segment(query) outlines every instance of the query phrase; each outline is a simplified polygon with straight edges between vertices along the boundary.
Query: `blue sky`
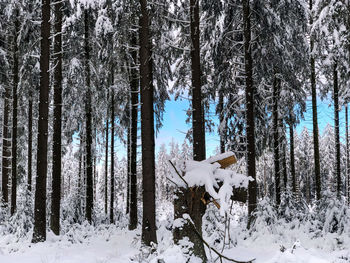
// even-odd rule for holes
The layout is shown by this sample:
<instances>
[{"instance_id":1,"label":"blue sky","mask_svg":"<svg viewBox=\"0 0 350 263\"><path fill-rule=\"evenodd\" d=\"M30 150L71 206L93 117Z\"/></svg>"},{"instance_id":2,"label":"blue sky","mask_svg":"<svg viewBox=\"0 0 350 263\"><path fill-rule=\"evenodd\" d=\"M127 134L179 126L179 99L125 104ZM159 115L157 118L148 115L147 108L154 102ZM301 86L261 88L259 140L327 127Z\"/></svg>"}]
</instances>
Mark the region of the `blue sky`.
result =
<instances>
[{"instance_id":1,"label":"blue sky","mask_svg":"<svg viewBox=\"0 0 350 263\"><path fill-rule=\"evenodd\" d=\"M186 124L185 120L187 117L185 112L189 105L187 100L186 99L174 101L175 100L167 101L166 103L163 126L157 135L156 142L156 148L158 149L162 143L169 144L173 140L177 142L181 145L185 138L186 131L190 128L190 124ZM318 117L320 134L322 135L325 128L328 123L334 126L334 114L332 100L329 98L322 101L323 100L318 99ZM312 135L312 118L311 97L307 102L307 110L304 116L304 118L296 128L296 131L300 134L304 127L306 127ZM207 156L210 156L214 154L216 149L219 145L219 138L216 132L218 128L215 128L214 133L206 133L206 138ZM345 123L345 111L343 107L340 113L340 127L341 137L344 137ZM210 115L213 116L215 122L218 123L218 119L215 116L214 106Z\"/></svg>"}]
</instances>

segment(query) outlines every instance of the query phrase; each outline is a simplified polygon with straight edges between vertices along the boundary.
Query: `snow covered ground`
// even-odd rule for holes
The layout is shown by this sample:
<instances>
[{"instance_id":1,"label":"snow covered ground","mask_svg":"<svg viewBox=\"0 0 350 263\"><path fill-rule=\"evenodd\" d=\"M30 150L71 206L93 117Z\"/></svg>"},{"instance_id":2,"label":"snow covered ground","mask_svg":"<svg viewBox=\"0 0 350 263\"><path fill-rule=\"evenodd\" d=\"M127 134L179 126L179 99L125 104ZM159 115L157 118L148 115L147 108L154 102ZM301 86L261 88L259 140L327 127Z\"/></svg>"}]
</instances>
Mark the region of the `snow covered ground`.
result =
<instances>
[{"instance_id":1,"label":"snow covered ground","mask_svg":"<svg viewBox=\"0 0 350 263\"><path fill-rule=\"evenodd\" d=\"M13 234L0 236L0 263L114 263L141 262L158 263L160 258L166 263L185 263L186 261L179 247L173 245L170 227L169 210L159 214L158 246L156 254L148 256L147 251L140 250L140 229L128 232L127 228L107 225L101 225L94 227L87 224L73 226L65 229L65 234L58 238L49 232L46 243L30 244L31 232L19 239ZM236 220L232 219L231 226L231 237L233 241L229 248L224 249L223 255L239 260L246 260L254 258L256 263L343 263L350 262L350 239L348 235L329 234L315 238L311 234L305 232L306 226L278 228L270 229L261 227L259 232L251 233L245 231L239 213L244 213L245 207L236 206ZM219 229L215 227L223 227L219 223L215 226L208 222L208 216L203 227L207 229L205 238L213 245ZM207 251L211 262L220 262L220 260L215 261L216 257L215 253ZM220 244L215 247L221 251ZM216 211L212 209L211 214Z\"/></svg>"}]
</instances>

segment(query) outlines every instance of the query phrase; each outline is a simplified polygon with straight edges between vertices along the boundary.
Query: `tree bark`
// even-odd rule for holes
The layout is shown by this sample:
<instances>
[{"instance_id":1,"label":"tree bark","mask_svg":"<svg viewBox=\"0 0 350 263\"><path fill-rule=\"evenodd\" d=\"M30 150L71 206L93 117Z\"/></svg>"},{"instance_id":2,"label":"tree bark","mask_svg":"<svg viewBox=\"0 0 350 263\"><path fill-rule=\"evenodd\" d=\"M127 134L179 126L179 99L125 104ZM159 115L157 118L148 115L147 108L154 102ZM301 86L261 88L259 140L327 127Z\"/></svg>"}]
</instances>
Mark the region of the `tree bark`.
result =
<instances>
[{"instance_id":1,"label":"tree bark","mask_svg":"<svg viewBox=\"0 0 350 263\"><path fill-rule=\"evenodd\" d=\"M12 171L11 206L11 216L15 213L16 208L17 190L17 129L18 121L17 117L18 97L17 92L19 80L19 72L18 41L18 37L20 24L19 19L19 10L17 6L14 12L15 12L14 32L13 55L13 88L12 97L13 101L12 106L13 106L12 111Z\"/></svg>"},{"instance_id":2,"label":"tree bark","mask_svg":"<svg viewBox=\"0 0 350 263\"><path fill-rule=\"evenodd\" d=\"M142 232L142 243L147 246L149 246L153 243L157 243L156 232L155 209L155 152L154 129L153 89L152 77L152 68L150 67L151 53L151 49L152 47L149 32L149 28L150 22L149 17L147 0L140 0L141 10L141 15L139 21L140 25L139 34L140 49L139 53L140 61L140 69L141 109L141 130L142 152L142 163L143 185L143 209Z\"/></svg>"},{"instance_id":3,"label":"tree bark","mask_svg":"<svg viewBox=\"0 0 350 263\"><path fill-rule=\"evenodd\" d=\"M335 159L336 161L335 166L336 170L337 186L337 196L340 200L341 196L341 184L342 186L341 180L340 159L340 142L339 121L339 95L338 80L338 76L337 63L335 63L334 66L333 70L334 84L333 88L334 88L333 92L334 106L334 111L335 131Z\"/></svg>"},{"instance_id":4,"label":"tree bark","mask_svg":"<svg viewBox=\"0 0 350 263\"><path fill-rule=\"evenodd\" d=\"M294 194L295 196L296 194L296 181L295 168L295 164L294 147L294 131L293 127L294 125L292 119L291 119L289 124L290 130L290 151L290 166L292 182L292 190Z\"/></svg>"},{"instance_id":5,"label":"tree bark","mask_svg":"<svg viewBox=\"0 0 350 263\"><path fill-rule=\"evenodd\" d=\"M40 87L39 108L38 131L37 162L36 189L35 193L34 216L34 229L32 242L34 243L41 242L46 240L46 194L47 172L47 155L48 133L48 109L50 81L49 69L50 49L49 36L50 38L50 0L42 0L42 11L41 34L41 43L40 66Z\"/></svg>"},{"instance_id":6,"label":"tree bark","mask_svg":"<svg viewBox=\"0 0 350 263\"><path fill-rule=\"evenodd\" d=\"M224 102L223 93L220 89L219 94L219 99L218 103L219 115L220 129L219 133L220 137L220 152L223 153L225 152L225 135L226 135L222 129L223 129L222 124L223 126L224 118L224 110L223 112Z\"/></svg>"},{"instance_id":7,"label":"tree bark","mask_svg":"<svg viewBox=\"0 0 350 263\"><path fill-rule=\"evenodd\" d=\"M319 200L321 199L321 189L320 166L320 162L319 145L318 128L317 105L316 81L315 64L315 60L313 52L314 50L314 40L312 34L310 37L310 52L311 50L310 60L311 74L310 78L311 82L312 104L313 124L313 130L314 152L314 159L315 173L315 177L316 199ZM313 6L313 0L309 0L309 9L312 10ZM311 13L310 20L310 25L314 24L313 23L313 18Z\"/></svg>"},{"instance_id":8,"label":"tree bark","mask_svg":"<svg viewBox=\"0 0 350 263\"><path fill-rule=\"evenodd\" d=\"M115 118L114 113L115 115L114 106L114 91L112 87L111 98L111 170L110 193L110 223L114 224L114 132Z\"/></svg>"},{"instance_id":9,"label":"tree bark","mask_svg":"<svg viewBox=\"0 0 350 263\"><path fill-rule=\"evenodd\" d=\"M279 152L279 146L280 148L279 142L278 121L278 108L279 86L279 81L276 76L276 74L274 75L273 84L273 113L272 111L273 119L273 136L274 140L273 145L274 150L273 152L274 162L275 184L275 197L276 205L279 206L281 201L281 186L280 179L281 175L280 173Z\"/></svg>"},{"instance_id":10,"label":"tree bark","mask_svg":"<svg viewBox=\"0 0 350 263\"><path fill-rule=\"evenodd\" d=\"M256 208L257 202L257 194L256 173L255 148L255 127L254 104L254 92L255 94L253 83L253 63L251 51L251 23L250 16L251 14L249 0L243 0L243 13L244 35L244 47L245 69L245 81L246 87L245 91L246 107L246 118L247 154L247 170L248 176L250 176L255 180L249 182L248 191L248 223L247 227L249 229L254 220L253 212Z\"/></svg>"},{"instance_id":11,"label":"tree bark","mask_svg":"<svg viewBox=\"0 0 350 263\"><path fill-rule=\"evenodd\" d=\"M85 33L84 31L85 53L85 73L86 95L85 109L86 113L86 173L86 218L90 224L92 222L93 200L93 173L92 168L93 170L92 155L92 113L91 98L90 75L90 59L89 26L90 21L89 12L91 11L85 8L84 13L84 25Z\"/></svg>"},{"instance_id":12,"label":"tree bark","mask_svg":"<svg viewBox=\"0 0 350 263\"><path fill-rule=\"evenodd\" d=\"M129 214L130 208L130 192L131 174L131 141L130 143L131 137L131 129L130 127L131 123L129 122L128 124L129 126L127 130L127 171L127 191L126 214ZM129 106L127 110L129 111L128 115L129 121L130 119L130 100L131 98L129 96Z\"/></svg>"},{"instance_id":13,"label":"tree bark","mask_svg":"<svg viewBox=\"0 0 350 263\"><path fill-rule=\"evenodd\" d=\"M107 108L106 127L106 136L105 155L105 213L107 216L108 210L108 145L109 137L108 139L109 133L109 113L108 109L109 107L109 103L107 103ZM108 100L109 102L109 91L107 96Z\"/></svg>"},{"instance_id":14,"label":"tree bark","mask_svg":"<svg viewBox=\"0 0 350 263\"><path fill-rule=\"evenodd\" d=\"M347 196L348 202L350 205L350 181L349 164L350 164L349 157L349 137L348 124L349 126L348 119L348 105L347 102L345 106L345 110L346 132L346 174L347 186L346 194Z\"/></svg>"},{"instance_id":15,"label":"tree bark","mask_svg":"<svg viewBox=\"0 0 350 263\"><path fill-rule=\"evenodd\" d=\"M130 151L131 149L130 158L130 206L130 215L129 230L133 230L137 228L138 217L137 212L137 134L138 114L139 92L139 81L137 67L137 50L133 48L132 53L133 62L131 70L131 78L130 82L131 90L131 122L130 129L131 127L131 132ZM137 46L137 36L133 32L132 39L132 43L131 43L133 47Z\"/></svg>"},{"instance_id":16,"label":"tree bark","mask_svg":"<svg viewBox=\"0 0 350 263\"><path fill-rule=\"evenodd\" d=\"M54 6L55 20L54 29L55 27L54 48L54 63L55 67L54 74L54 119L53 144L52 169L52 173L51 214L50 221L51 225L51 229L55 235L59 235L60 231L60 214L61 192L61 148L62 116L62 11L63 5L61 0L58 0Z\"/></svg>"}]
</instances>

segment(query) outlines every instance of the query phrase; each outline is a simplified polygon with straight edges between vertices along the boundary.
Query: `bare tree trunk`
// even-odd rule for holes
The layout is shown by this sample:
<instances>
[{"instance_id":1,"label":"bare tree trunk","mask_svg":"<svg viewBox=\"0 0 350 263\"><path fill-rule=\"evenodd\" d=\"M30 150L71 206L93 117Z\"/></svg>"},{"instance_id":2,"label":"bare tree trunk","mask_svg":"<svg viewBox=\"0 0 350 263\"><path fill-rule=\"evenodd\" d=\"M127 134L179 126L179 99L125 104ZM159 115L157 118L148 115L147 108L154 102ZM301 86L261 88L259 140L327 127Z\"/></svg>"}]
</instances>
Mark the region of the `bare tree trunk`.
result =
<instances>
[{"instance_id":1,"label":"bare tree trunk","mask_svg":"<svg viewBox=\"0 0 350 263\"><path fill-rule=\"evenodd\" d=\"M46 240L46 199L47 167L47 155L48 133L48 110L50 81L49 70L50 46L49 40L50 34L50 0L42 0L42 11L41 34L41 43L40 66L40 89L39 108L38 131L37 162L36 190L35 193L34 218L34 229L32 242L34 243L41 242Z\"/></svg>"},{"instance_id":2,"label":"bare tree trunk","mask_svg":"<svg viewBox=\"0 0 350 263\"><path fill-rule=\"evenodd\" d=\"M250 16L251 14L249 0L243 0L243 12L244 34L244 47L246 87L245 93L246 105L246 118L247 154L247 164L248 176L250 176L255 180L249 182L248 191L248 223L247 227L249 229L254 220L253 212L256 208L257 202L257 193L256 172L255 149L255 127L254 104L254 95L255 93L253 83L253 63L251 51L251 25Z\"/></svg>"},{"instance_id":3,"label":"bare tree trunk","mask_svg":"<svg viewBox=\"0 0 350 263\"><path fill-rule=\"evenodd\" d=\"M279 152L279 146L280 148L279 142L278 121L278 108L279 86L279 81L276 76L276 74L274 75L273 84L273 113L272 111L273 117L273 135L274 141L273 145L274 149L273 154L274 158L274 162L275 184L275 195L276 205L279 206L281 201L281 194L280 173L280 168L279 157L280 159Z\"/></svg>"},{"instance_id":4,"label":"bare tree trunk","mask_svg":"<svg viewBox=\"0 0 350 263\"><path fill-rule=\"evenodd\" d=\"M348 120L348 104L346 104L345 107L345 112L346 130L346 170L347 190L346 194L348 199L348 203L350 204L350 180L349 165L350 161L349 160L349 141Z\"/></svg>"},{"instance_id":5,"label":"bare tree trunk","mask_svg":"<svg viewBox=\"0 0 350 263\"><path fill-rule=\"evenodd\" d=\"M54 28L55 26L54 49L54 63L55 67L54 74L54 118L53 145L52 168L52 178L51 209L50 226L54 234L59 235L60 231L60 217L61 195L61 160L62 128L62 11L63 5L61 0L59 0L54 4L55 21Z\"/></svg>"},{"instance_id":6,"label":"bare tree trunk","mask_svg":"<svg viewBox=\"0 0 350 263\"><path fill-rule=\"evenodd\" d=\"M85 8L84 13L84 21L85 33L84 37L85 45L85 69L86 99L86 103L85 107L86 113L86 170L86 218L90 224L92 222L93 200L93 179L92 142L92 113L91 98L90 75L90 64L89 66L90 61L89 24L90 23L89 10Z\"/></svg>"},{"instance_id":7,"label":"bare tree trunk","mask_svg":"<svg viewBox=\"0 0 350 263\"><path fill-rule=\"evenodd\" d=\"M109 137L108 139L109 133L109 116L108 107L109 109L108 103L107 103L106 128L106 136L105 155L105 188L104 186L105 192L105 212L106 216L108 212L108 145ZM109 91L107 96L108 100L109 102Z\"/></svg>"},{"instance_id":8,"label":"bare tree trunk","mask_svg":"<svg viewBox=\"0 0 350 263\"><path fill-rule=\"evenodd\" d=\"M310 49L311 55L310 60L311 74L310 79L311 77L311 84L312 102L313 124L313 130L314 152L314 157L315 175L316 199L319 200L321 199L321 186L320 169L319 144L318 129L317 106L316 82L315 63L315 59L313 54L312 53L314 50L314 40L312 34L310 37ZM309 9L312 10L313 6L313 0L309 0ZM310 20L310 25L314 24L313 23L313 18L311 13Z\"/></svg>"},{"instance_id":9,"label":"bare tree trunk","mask_svg":"<svg viewBox=\"0 0 350 263\"><path fill-rule=\"evenodd\" d=\"M12 96L13 100L12 123L12 177L11 206L11 216L15 213L16 208L17 190L17 128L18 122L17 117L18 97L17 92L19 80L19 72L18 41L17 43L20 25L19 20L19 10L16 6L15 13L14 39L13 48L13 91Z\"/></svg>"},{"instance_id":10,"label":"bare tree trunk","mask_svg":"<svg viewBox=\"0 0 350 263\"><path fill-rule=\"evenodd\" d=\"M130 143L131 137L131 131L130 124L131 126L130 119L130 104L129 105L128 109L129 113L129 122L128 124L129 126L127 130L127 166L128 164L127 171L127 191L126 214L129 214L130 208L130 192L131 174L131 141ZM129 104L130 102L129 100Z\"/></svg>"},{"instance_id":11,"label":"bare tree trunk","mask_svg":"<svg viewBox=\"0 0 350 263\"><path fill-rule=\"evenodd\" d=\"M111 170L110 193L110 223L114 224L114 127L115 123L114 108L114 91L112 87L111 100Z\"/></svg>"},{"instance_id":12,"label":"bare tree trunk","mask_svg":"<svg viewBox=\"0 0 350 263\"><path fill-rule=\"evenodd\" d=\"M296 182L295 167L294 147L294 131L293 127L294 125L292 119L291 117L289 125L290 129L290 137L289 135L290 143L290 166L292 182L292 190L294 194L295 196L297 192L296 186Z\"/></svg>"},{"instance_id":13,"label":"bare tree trunk","mask_svg":"<svg viewBox=\"0 0 350 263\"><path fill-rule=\"evenodd\" d=\"M334 84L333 88L334 88L333 92L334 104L334 111L335 131L335 156L336 164L335 162L336 167L337 189L337 196L340 200L341 196L341 184L342 186L341 180L340 159L340 142L339 121L339 97L338 78L337 63L335 63L334 66L333 70Z\"/></svg>"},{"instance_id":14,"label":"bare tree trunk","mask_svg":"<svg viewBox=\"0 0 350 263\"><path fill-rule=\"evenodd\" d=\"M143 185L143 210L142 233L142 243L149 247L153 243L157 243L156 232L155 209L155 158L154 123L153 95L152 70L150 66L151 56L151 42L149 32L149 26L150 24L147 0L140 0L141 9L139 36L140 48L139 52L140 60L140 75L141 79L140 83L141 95L141 130L142 152L142 163Z\"/></svg>"},{"instance_id":15,"label":"bare tree trunk","mask_svg":"<svg viewBox=\"0 0 350 263\"><path fill-rule=\"evenodd\" d=\"M223 109L224 105L223 93L220 89L219 94L219 99L218 103L219 115L220 129L219 133L220 137L220 152L223 153L225 152L225 136L222 125L223 125L224 119L224 113Z\"/></svg>"}]
</instances>

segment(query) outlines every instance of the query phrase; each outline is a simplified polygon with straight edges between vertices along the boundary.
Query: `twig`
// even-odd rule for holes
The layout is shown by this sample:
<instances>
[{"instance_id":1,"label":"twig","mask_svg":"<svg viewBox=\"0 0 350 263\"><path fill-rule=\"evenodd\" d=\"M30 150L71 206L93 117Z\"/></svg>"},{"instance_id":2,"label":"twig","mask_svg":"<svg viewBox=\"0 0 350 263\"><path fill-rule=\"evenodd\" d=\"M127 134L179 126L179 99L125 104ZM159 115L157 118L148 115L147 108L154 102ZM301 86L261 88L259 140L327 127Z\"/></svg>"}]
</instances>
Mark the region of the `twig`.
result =
<instances>
[{"instance_id":1,"label":"twig","mask_svg":"<svg viewBox=\"0 0 350 263\"><path fill-rule=\"evenodd\" d=\"M231 262L240 263L254 263L252 262L256 259L255 258L248 261L240 261L229 258L226 256L217 251L216 249L212 247L205 241L201 235L197 230L193 223L188 219L186 219L188 223L192 226L193 229L196 234L201 240L209 249L213 251L220 257L220 259L221 263L223 258L224 259Z\"/></svg>"},{"instance_id":2,"label":"twig","mask_svg":"<svg viewBox=\"0 0 350 263\"><path fill-rule=\"evenodd\" d=\"M170 164L171 164L175 171L178 175L183 181L186 185L188 189L189 187L189 186L185 179L184 180L183 176L181 176L174 164L173 164L171 160L169 160Z\"/></svg>"}]
</instances>

